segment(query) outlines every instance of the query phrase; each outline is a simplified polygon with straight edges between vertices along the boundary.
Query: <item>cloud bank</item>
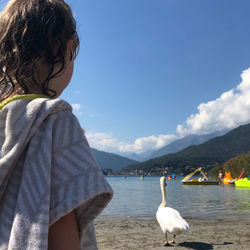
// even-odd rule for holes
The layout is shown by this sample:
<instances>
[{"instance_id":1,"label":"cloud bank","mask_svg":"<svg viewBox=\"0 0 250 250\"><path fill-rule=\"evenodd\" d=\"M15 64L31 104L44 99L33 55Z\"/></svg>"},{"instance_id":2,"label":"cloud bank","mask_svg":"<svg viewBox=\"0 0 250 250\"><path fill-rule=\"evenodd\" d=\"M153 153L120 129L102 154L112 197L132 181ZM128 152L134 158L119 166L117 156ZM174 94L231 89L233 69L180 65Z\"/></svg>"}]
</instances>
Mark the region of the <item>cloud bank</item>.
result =
<instances>
[{"instance_id":1,"label":"cloud bank","mask_svg":"<svg viewBox=\"0 0 250 250\"><path fill-rule=\"evenodd\" d=\"M139 154L144 152L148 150L157 149L158 149L171 142L177 138L175 135L162 135L145 137L136 139L133 143L130 144L125 142L119 141L112 135L112 133L106 134L108 133L100 133L92 131L89 131L85 133L90 145L96 149L111 152L117 152L115 153L124 152L122 153L129 152L137 153Z\"/></svg>"},{"instance_id":2,"label":"cloud bank","mask_svg":"<svg viewBox=\"0 0 250 250\"><path fill-rule=\"evenodd\" d=\"M232 129L242 124L250 122L250 68L246 70L241 74L242 82L235 88L223 93L220 97L213 101L205 103L201 103L198 107L198 112L189 116L183 124L178 125L176 130L179 135L183 136L191 134L204 134L209 133L220 130L227 129Z\"/></svg>"},{"instance_id":3,"label":"cloud bank","mask_svg":"<svg viewBox=\"0 0 250 250\"><path fill-rule=\"evenodd\" d=\"M220 130L228 129L232 129L240 125L250 122L250 68L242 72L241 76L242 80L240 84L235 88L225 92L218 98L212 101L206 103L202 103L197 107L198 112L189 116L183 124L179 124L176 129L177 135L173 135L169 134L165 135L153 135L136 139L133 143L130 144L125 142L119 141L111 134L88 132L86 135L91 146L100 150L119 153L120 152L131 152L140 154L148 150L156 150L170 143L176 139L192 134L205 134Z\"/></svg>"}]
</instances>

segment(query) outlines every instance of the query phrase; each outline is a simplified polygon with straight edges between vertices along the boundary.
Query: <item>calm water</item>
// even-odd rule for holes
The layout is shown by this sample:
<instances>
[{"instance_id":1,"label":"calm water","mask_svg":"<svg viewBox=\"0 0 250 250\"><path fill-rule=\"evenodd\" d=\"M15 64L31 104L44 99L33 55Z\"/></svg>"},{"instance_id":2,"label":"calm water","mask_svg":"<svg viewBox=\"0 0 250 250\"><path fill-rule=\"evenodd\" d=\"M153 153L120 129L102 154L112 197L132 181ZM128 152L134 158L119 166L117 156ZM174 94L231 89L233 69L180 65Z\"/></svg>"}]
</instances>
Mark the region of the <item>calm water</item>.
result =
<instances>
[{"instance_id":1,"label":"calm water","mask_svg":"<svg viewBox=\"0 0 250 250\"><path fill-rule=\"evenodd\" d=\"M204 186L187 186L182 184L180 180L184 177L177 177L177 180L167 180L167 185L166 189L167 197L167 206L177 209L183 216L189 216L193 218L206 218L232 216L243 216L250 215L250 189L236 189L234 185L228 185L222 186L218 185ZM145 177L144 181L137 177L127 177L126 179L123 177L105 177L114 190L114 195L113 199L107 207L103 210L102 215L117 216L134 216L145 219L154 217L158 207L161 202L160 177Z\"/></svg>"}]
</instances>

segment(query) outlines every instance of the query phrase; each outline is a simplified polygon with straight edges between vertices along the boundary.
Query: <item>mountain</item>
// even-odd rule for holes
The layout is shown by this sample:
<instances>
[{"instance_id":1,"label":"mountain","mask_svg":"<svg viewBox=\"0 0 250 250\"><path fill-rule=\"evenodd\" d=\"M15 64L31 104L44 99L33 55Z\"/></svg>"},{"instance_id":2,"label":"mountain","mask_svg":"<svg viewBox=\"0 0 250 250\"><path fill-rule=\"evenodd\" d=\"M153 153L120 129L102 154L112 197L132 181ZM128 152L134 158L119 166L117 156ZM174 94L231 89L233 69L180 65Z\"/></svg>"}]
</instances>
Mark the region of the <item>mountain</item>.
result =
<instances>
[{"instance_id":1,"label":"mountain","mask_svg":"<svg viewBox=\"0 0 250 250\"><path fill-rule=\"evenodd\" d=\"M223 130L224 131L217 131L209 134L201 135L191 135L178 139L171 143L157 150L151 154L148 158L149 159L155 158L158 157L168 154L173 153L175 153L189 146L194 145L198 145L211 139L218 136L224 135L227 131Z\"/></svg>"},{"instance_id":2,"label":"mountain","mask_svg":"<svg viewBox=\"0 0 250 250\"><path fill-rule=\"evenodd\" d=\"M123 157L131 159L136 161L141 162L145 160L144 157L139 154L133 153L121 152L120 154L120 152L117 154Z\"/></svg>"},{"instance_id":3,"label":"mountain","mask_svg":"<svg viewBox=\"0 0 250 250\"><path fill-rule=\"evenodd\" d=\"M91 148L92 151L95 158L101 169L111 169L114 171L119 171L123 168L129 165L138 163L138 162L125 157L120 156L115 154L97 150L98 149Z\"/></svg>"},{"instance_id":4,"label":"mountain","mask_svg":"<svg viewBox=\"0 0 250 250\"><path fill-rule=\"evenodd\" d=\"M246 124L234 129L222 136L219 136L209 140L199 145L190 146L176 153L169 154L156 158L131 166L124 168L123 171L130 171L135 169L150 170L160 168L174 168L178 172L189 172L191 168L203 166L204 167L212 166L225 161L240 154L247 153L250 149L250 137L248 136L250 133L250 124Z\"/></svg>"},{"instance_id":5,"label":"mountain","mask_svg":"<svg viewBox=\"0 0 250 250\"><path fill-rule=\"evenodd\" d=\"M142 153L137 154L135 153L119 153L119 155L121 155L130 159L141 162L146 160L150 158L148 157L154 152L156 151L154 150L148 150Z\"/></svg>"}]
</instances>

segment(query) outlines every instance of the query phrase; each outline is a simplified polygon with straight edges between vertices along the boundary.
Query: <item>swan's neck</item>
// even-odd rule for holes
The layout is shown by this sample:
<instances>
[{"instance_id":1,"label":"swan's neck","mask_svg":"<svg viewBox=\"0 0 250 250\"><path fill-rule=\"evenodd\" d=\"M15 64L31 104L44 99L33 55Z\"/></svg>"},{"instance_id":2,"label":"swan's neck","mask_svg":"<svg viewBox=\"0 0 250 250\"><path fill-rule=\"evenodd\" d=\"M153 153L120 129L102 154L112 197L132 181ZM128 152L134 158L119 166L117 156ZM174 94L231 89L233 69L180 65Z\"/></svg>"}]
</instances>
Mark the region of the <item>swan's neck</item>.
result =
<instances>
[{"instance_id":1,"label":"swan's neck","mask_svg":"<svg viewBox=\"0 0 250 250\"><path fill-rule=\"evenodd\" d=\"M160 208L165 207L167 202L166 196L165 183L162 183L161 186L162 198L162 202L159 207Z\"/></svg>"}]
</instances>

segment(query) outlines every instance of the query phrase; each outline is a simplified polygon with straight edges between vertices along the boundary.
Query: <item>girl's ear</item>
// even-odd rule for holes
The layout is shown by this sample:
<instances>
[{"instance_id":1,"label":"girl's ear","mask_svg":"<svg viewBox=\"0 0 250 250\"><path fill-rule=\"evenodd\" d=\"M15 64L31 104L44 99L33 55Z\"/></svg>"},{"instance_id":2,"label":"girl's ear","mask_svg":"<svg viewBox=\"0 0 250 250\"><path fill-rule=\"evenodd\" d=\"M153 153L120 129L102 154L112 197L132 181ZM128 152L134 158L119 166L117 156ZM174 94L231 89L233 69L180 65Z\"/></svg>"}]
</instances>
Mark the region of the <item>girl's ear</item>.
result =
<instances>
[{"instance_id":1,"label":"girl's ear","mask_svg":"<svg viewBox=\"0 0 250 250\"><path fill-rule=\"evenodd\" d=\"M69 40L68 41L66 47L67 50L71 50L73 47L73 40L71 39Z\"/></svg>"},{"instance_id":2,"label":"girl's ear","mask_svg":"<svg viewBox=\"0 0 250 250\"><path fill-rule=\"evenodd\" d=\"M72 53L73 44L73 40L71 39L69 40L68 41L66 47L66 58L70 58L69 59L71 62L73 58L73 51Z\"/></svg>"}]
</instances>

